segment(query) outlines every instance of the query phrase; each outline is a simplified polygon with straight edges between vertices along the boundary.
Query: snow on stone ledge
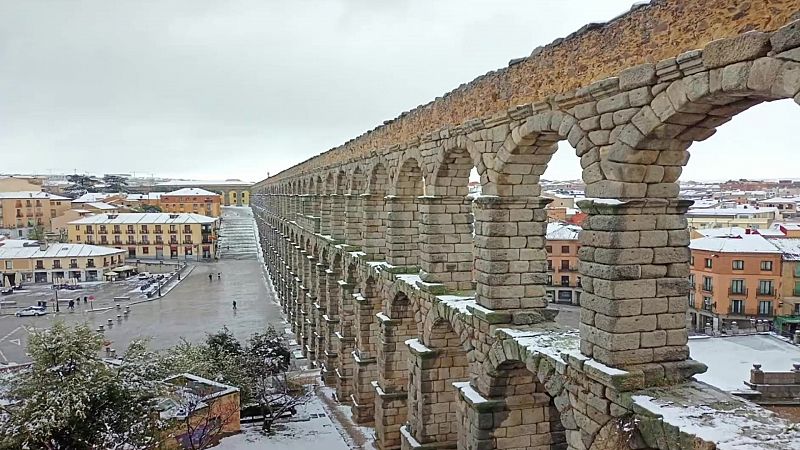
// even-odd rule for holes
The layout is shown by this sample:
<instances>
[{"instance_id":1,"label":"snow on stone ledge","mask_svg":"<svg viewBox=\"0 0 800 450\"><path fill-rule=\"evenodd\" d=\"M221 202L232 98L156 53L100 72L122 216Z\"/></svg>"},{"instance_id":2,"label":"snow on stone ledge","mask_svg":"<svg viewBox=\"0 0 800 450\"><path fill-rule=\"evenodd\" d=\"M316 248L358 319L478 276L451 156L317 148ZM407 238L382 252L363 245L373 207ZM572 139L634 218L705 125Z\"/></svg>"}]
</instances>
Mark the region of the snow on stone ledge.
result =
<instances>
[{"instance_id":1,"label":"snow on stone ledge","mask_svg":"<svg viewBox=\"0 0 800 450\"><path fill-rule=\"evenodd\" d=\"M455 382L451 384L460 391L463 397L473 404L479 404L488 402L489 401L485 398L470 385L470 382Z\"/></svg>"},{"instance_id":2,"label":"snow on stone ledge","mask_svg":"<svg viewBox=\"0 0 800 450\"><path fill-rule=\"evenodd\" d=\"M631 397L634 404L634 410L647 420L648 413L660 416L663 422L676 428L681 432L716 444L718 450L800 450L800 432L795 425L777 417L773 413L745 400L730 395L702 382L691 382L678 386L646 389L635 393ZM676 439L680 436L667 436Z\"/></svg>"},{"instance_id":3,"label":"snow on stone ledge","mask_svg":"<svg viewBox=\"0 0 800 450\"><path fill-rule=\"evenodd\" d=\"M463 314L472 315L472 313L467 309L470 307L475 307L477 303L474 297L461 296L451 295L440 295L436 297L444 304L449 307L458 311Z\"/></svg>"},{"instance_id":4,"label":"snow on stone ledge","mask_svg":"<svg viewBox=\"0 0 800 450\"><path fill-rule=\"evenodd\" d=\"M404 341L409 348L416 353L430 353L432 350L427 347L423 344L422 344L418 338L412 338Z\"/></svg>"},{"instance_id":5,"label":"snow on stone ledge","mask_svg":"<svg viewBox=\"0 0 800 450\"><path fill-rule=\"evenodd\" d=\"M418 274L396 274L395 278L402 281L417 290L421 290L417 282L423 282Z\"/></svg>"}]
</instances>

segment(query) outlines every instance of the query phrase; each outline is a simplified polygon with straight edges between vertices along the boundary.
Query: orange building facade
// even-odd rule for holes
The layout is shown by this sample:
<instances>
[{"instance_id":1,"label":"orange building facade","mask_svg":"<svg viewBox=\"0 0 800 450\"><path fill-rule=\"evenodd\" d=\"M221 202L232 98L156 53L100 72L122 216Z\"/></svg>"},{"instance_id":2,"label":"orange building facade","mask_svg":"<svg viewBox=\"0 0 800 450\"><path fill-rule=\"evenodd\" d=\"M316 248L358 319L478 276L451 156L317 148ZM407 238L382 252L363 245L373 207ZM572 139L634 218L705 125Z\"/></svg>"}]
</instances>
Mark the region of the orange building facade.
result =
<instances>
[{"instance_id":1,"label":"orange building facade","mask_svg":"<svg viewBox=\"0 0 800 450\"><path fill-rule=\"evenodd\" d=\"M737 329L754 328L758 321L770 321L781 312L780 290L782 285L782 252L760 235L744 235L733 237L706 237L692 240L691 246L689 310L690 327L696 331L719 331Z\"/></svg>"},{"instance_id":2,"label":"orange building facade","mask_svg":"<svg viewBox=\"0 0 800 450\"><path fill-rule=\"evenodd\" d=\"M548 267L547 296L550 302L579 305L582 291L580 281L580 275L578 271L578 251L580 247L578 238L581 228L574 225L553 222L548 224L546 239L547 263Z\"/></svg>"},{"instance_id":3,"label":"orange building facade","mask_svg":"<svg viewBox=\"0 0 800 450\"><path fill-rule=\"evenodd\" d=\"M171 192L162 194L160 198L160 206L163 212L178 213L192 213L204 215L212 217L220 217L221 213L221 209L222 197L218 194L199 188L184 188Z\"/></svg>"}]
</instances>

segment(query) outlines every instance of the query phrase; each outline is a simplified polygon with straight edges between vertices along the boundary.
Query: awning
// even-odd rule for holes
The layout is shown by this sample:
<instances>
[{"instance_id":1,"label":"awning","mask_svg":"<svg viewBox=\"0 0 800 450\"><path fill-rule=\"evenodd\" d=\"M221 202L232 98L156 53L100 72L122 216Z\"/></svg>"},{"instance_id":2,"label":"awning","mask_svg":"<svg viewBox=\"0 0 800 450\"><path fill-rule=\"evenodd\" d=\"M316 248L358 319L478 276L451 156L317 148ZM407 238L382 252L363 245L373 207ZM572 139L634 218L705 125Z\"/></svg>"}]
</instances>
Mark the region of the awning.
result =
<instances>
[{"instance_id":1,"label":"awning","mask_svg":"<svg viewBox=\"0 0 800 450\"><path fill-rule=\"evenodd\" d=\"M137 270L137 268L133 266L127 265L125 265L114 269L114 271L118 272L122 272L129 271Z\"/></svg>"},{"instance_id":2,"label":"awning","mask_svg":"<svg viewBox=\"0 0 800 450\"><path fill-rule=\"evenodd\" d=\"M118 274L118 273L114 271L110 271L105 273L104 272L104 276L117 276Z\"/></svg>"}]
</instances>

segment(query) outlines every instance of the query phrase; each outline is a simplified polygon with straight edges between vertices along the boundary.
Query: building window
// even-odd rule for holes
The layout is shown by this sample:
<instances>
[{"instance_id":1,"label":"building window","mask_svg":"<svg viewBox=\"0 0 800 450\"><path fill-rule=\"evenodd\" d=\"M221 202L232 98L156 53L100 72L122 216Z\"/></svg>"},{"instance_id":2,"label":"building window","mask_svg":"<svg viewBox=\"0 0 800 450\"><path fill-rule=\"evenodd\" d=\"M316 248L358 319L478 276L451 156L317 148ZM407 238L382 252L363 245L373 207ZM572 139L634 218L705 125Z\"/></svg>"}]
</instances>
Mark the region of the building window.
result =
<instances>
[{"instance_id":1,"label":"building window","mask_svg":"<svg viewBox=\"0 0 800 450\"><path fill-rule=\"evenodd\" d=\"M688 306L691 308L696 308L695 301L695 292L691 291L690 290L688 297Z\"/></svg>"},{"instance_id":2,"label":"building window","mask_svg":"<svg viewBox=\"0 0 800 450\"><path fill-rule=\"evenodd\" d=\"M144 246L146 247L142 247L142 254L149 254L149 247L148 247Z\"/></svg>"},{"instance_id":3,"label":"building window","mask_svg":"<svg viewBox=\"0 0 800 450\"><path fill-rule=\"evenodd\" d=\"M773 264L772 266L772 261L761 261L761 265L760 266L762 271L772 271Z\"/></svg>"},{"instance_id":4,"label":"building window","mask_svg":"<svg viewBox=\"0 0 800 450\"><path fill-rule=\"evenodd\" d=\"M127 228L127 233L131 234L135 234L134 225L128 225Z\"/></svg>"},{"instance_id":5,"label":"building window","mask_svg":"<svg viewBox=\"0 0 800 450\"><path fill-rule=\"evenodd\" d=\"M545 248L547 253L549 254L552 253L552 246L548 245Z\"/></svg>"},{"instance_id":6,"label":"building window","mask_svg":"<svg viewBox=\"0 0 800 450\"><path fill-rule=\"evenodd\" d=\"M693 266L694 266L694 257L692 254L690 257L690 265Z\"/></svg>"},{"instance_id":7,"label":"building window","mask_svg":"<svg viewBox=\"0 0 800 450\"><path fill-rule=\"evenodd\" d=\"M702 287L703 291L712 292L713 292L712 278L704 276L703 279L703 283Z\"/></svg>"},{"instance_id":8,"label":"building window","mask_svg":"<svg viewBox=\"0 0 800 450\"><path fill-rule=\"evenodd\" d=\"M561 270L569 270L570 268L569 264L569 260L561 260Z\"/></svg>"},{"instance_id":9,"label":"building window","mask_svg":"<svg viewBox=\"0 0 800 450\"><path fill-rule=\"evenodd\" d=\"M561 250L563 254L569 254L570 252L569 246L562 246Z\"/></svg>"},{"instance_id":10,"label":"building window","mask_svg":"<svg viewBox=\"0 0 800 450\"><path fill-rule=\"evenodd\" d=\"M744 281L745 280L737 279L733 279L735 280L731 280L731 289L730 293L733 294L745 294Z\"/></svg>"},{"instance_id":11,"label":"building window","mask_svg":"<svg viewBox=\"0 0 800 450\"><path fill-rule=\"evenodd\" d=\"M172 233L176 233L177 228L176 225L172 224L174 225L169 225L169 232Z\"/></svg>"},{"instance_id":12,"label":"building window","mask_svg":"<svg viewBox=\"0 0 800 450\"><path fill-rule=\"evenodd\" d=\"M793 296L800 296L800 281L795 281L794 285Z\"/></svg>"},{"instance_id":13,"label":"building window","mask_svg":"<svg viewBox=\"0 0 800 450\"><path fill-rule=\"evenodd\" d=\"M547 275L547 283L548 285L552 285L553 284L552 279L552 275ZM206 248L208 247L203 247Z\"/></svg>"},{"instance_id":14,"label":"building window","mask_svg":"<svg viewBox=\"0 0 800 450\"><path fill-rule=\"evenodd\" d=\"M733 260L732 263L732 269L735 270L744 270L744 260Z\"/></svg>"},{"instance_id":15,"label":"building window","mask_svg":"<svg viewBox=\"0 0 800 450\"><path fill-rule=\"evenodd\" d=\"M114 225L113 228L113 233L115 234L119 234L120 232L120 226L118 225Z\"/></svg>"},{"instance_id":16,"label":"building window","mask_svg":"<svg viewBox=\"0 0 800 450\"><path fill-rule=\"evenodd\" d=\"M772 295L773 291L773 282L770 280L760 280L759 283L759 294L764 295Z\"/></svg>"},{"instance_id":17,"label":"building window","mask_svg":"<svg viewBox=\"0 0 800 450\"><path fill-rule=\"evenodd\" d=\"M703 296L703 309L707 311L712 311L713 309L712 297L707 296Z\"/></svg>"},{"instance_id":18,"label":"building window","mask_svg":"<svg viewBox=\"0 0 800 450\"><path fill-rule=\"evenodd\" d=\"M141 233L146 234L148 234L148 226L146 225L141 225Z\"/></svg>"},{"instance_id":19,"label":"building window","mask_svg":"<svg viewBox=\"0 0 800 450\"><path fill-rule=\"evenodd\" d=\"M744 301L742 300L732 300L731 303L731 314L738 314L740 315L744 313Z\"/></svg>"},{"instance_id":20,"label":"building window","mask_svg":"<svg viewBox=\"0 0 800 450\"><path fill-rule=\"evenodd\" d=\"M705 258L705 268L712 268L712 259L710 258Z\"/></svg>"},{"instance_id":21,"label":"building window","mask_svg":"<svg viewBox=\"0 0 800 450\"><path fill-rule=\"evenodd\" d=\"M564 286L568 286L570 285L570 281L569 276L562 276L561 279L561 285Z\"/></svg>"},{"instance_id":22,"label":"building window","mask_svg":"<svg viewBox=\"0 0 800 450\"><path fill-rule=\"evenodd\" d=\"M772 302L770 301L759 301L758 308L758 314L760 315L767 316L771 316L772 314Z\"/></svg>"},{"instance_id":23,"label":"building window","mask_svg":"<svg viewBox=\"0 0 800 450\"><path fill-rule=\"evenodd\" d=\"M9 260L10 261L5 261L5 269L8 270L12 270L13 268L13 262Z\"/></svg>"},{"instance_id":24,"label":"building window","mask_svg":"<svg viewBox=\"0 0 800 450\"><path fill-rule=\"evenodd\" d=\"M547 262L547 267L548 271L552 271L553 269L553 261L548 259Z\"/></svg>"},{"instance_id":25,"label":"building window","mask_svg":"<svg viewBox=\"0 0 800 450\"><path fill-rule=\"evenodd\" d=\"M162 233L162 229L161 225L155 225L155 233L158 234Z\"/></svg>"},{"instance_id":26,"label":"building window","mask_svg":"<svg viewBox=\"0 0 800 450\"><path fill-rule=\"evenodd\" d=\"M77 268L78 266L77 259L71 259L70 262L70 268Z\"/></svg>"},{"instance_id":27,"label":"building window","mask_svg":"<svg viewBox=\"0 0 800 450\"><path fill-rule=\"evenodd\" d=\"M191 226L189 225L184 225L184 233L191 233Z\"/></svg>"}]
</instances>

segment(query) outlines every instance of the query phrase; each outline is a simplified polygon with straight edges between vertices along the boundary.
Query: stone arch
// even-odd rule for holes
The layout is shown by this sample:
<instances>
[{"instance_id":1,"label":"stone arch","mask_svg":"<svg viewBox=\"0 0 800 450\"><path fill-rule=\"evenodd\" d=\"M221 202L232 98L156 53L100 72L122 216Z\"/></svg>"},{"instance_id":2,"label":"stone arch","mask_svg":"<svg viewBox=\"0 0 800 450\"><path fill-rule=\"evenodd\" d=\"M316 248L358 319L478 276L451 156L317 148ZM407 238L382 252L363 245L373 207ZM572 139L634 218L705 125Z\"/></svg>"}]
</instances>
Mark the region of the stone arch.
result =
<instances>
[{"instance_id":1,"label":"stone arch","mask_svg":"<svg viewBox=\"0 0 800 450\"><path fill-rule=\"evenodd\" d=\"M541 195L540 177L545 171L550 160L558 148L558 142L567 139L574 148L585 134L574 117L562 111L547 111L533 115L517 126L511 129L510 139L506 140L495 155L494 168L487 170L488 183L484 187L485 193L490 195L535 197Z\"/></svg>"},{"instance_id":2,"label":"stone arch","mask_svg":"<svg viewBox=\"0 0 800 450\"><path fill-rule=\"evenodd\" d=\"M366 188L367 182L365 175L361 167L356 164L353 168L348 178L348 182L347 193L353 195L358 195L362 194L366 192Z\"/></svg>"},{"instance_id":3,"label":"stone arch","mask_svg":"<svg viewBox=\"0 0 800 450\"><path fill-rule=\"evenodd\" d=\"M418 150L405 152L398 165L398 169L392 184L391 195L402 197L413 197L425 195L426 192L425 181L427 177L423 160Z\"/></svg>"},{"instance_id":4,"label":"stone arch","mask_svg":"<svg viewBox=\"0 0 800 450\"><path fill-rule=\"evenodd\" d=\"M469 371L468 354L463 347L462 337L454 329L449 320L440 317L426 321L431 326L426 328L422 344L417 338L407 342L410 350L409 363L409 394L408 399L409 421L409 430L416 441L423 445L439 445L456 447L459 439L459 430L457 418L457 391L453 383L461 383L469 380Z\"/></svg>"},{"instance_id":5,"label":"stone arch","mask_svg":"<svg viewBox=\"0 0 800 450\"><path fill-rule=\"evenodd\" d=\"M475 166L473 158L465 146L452 146L446 145L441 148L436 164L432 173L430 183L432 195L441 196L460 196L465 197L468 193L468 184L471 171Z\"/></svg>"},{"instance_id":6,"label":"stone arch","mask_svg":"<svg viewBox=\"0 0 800 450\"><path fill-rule=\"evenodd\" d=\"M386 165L382 160L376 159L369 172L369 176L367 180L367 193L381 196L385 196L389 191L389 187L390 179L387 170Z\"/></svg>"},{"instance_id":7,"label":"stone arch","mask_svg":"<svg viewBox=\"0 0 800 450\"><path fill-rule=\"evenodd\" d=\"M419 262L419 244L420 226L419 197L425 195L425 178L424 167L421 163L421 159L411 151L401 161L392 188L393 195L387 196L387 262L393 266L410 267L416 266Z\"/></svg>"},{"instance_id":8,"label":"stone arch","mask_svg":"<svg viewBox=\"0 0 800 450\"><path fill-rule=\"evenodd\" d=\"M511 444L515 447L585 448L578 425L575 421L567 386L575 382L555 370L555 363L542 354L526 356L526 351L509 338L496 341L490 351L491 355L485 359L482 372L477 386L481 394L491 401L496 401L493 410L493 416L498 419L492 432L493 448L501 448Z\"/></svg>"},{"instance_id":9,"label":"stone arch","mask_svg":"<svg viewBox=\"0 0 800 450\"><path fill-rule=\"evenodd\" d=\"M387 218L385 197L388 191L389 179L385 164L380 159L375 158L368 172L366 190L366 194L361 199L363 213L362 220L362 248L368 259L381 261L386 259L386 246Z\"/></svg>"},{"instance_id":10,"label":"stone arch","mask_svg":"<svg viewBox=\"0 0 800 450\"><path fill-rule=\"evenodd\" d=\"M464 320L463 316L451 308L440 303L436 303L430 309L425 317L424 323L422 328L421 341L424 345L432 349L439 348L442 344L435 342L442 337L435 334L445 331L449 331L458 337L460 347L466 356L469 370L468 373L471 378L476 377L480 368L476 366L475 349L470 327ZM441 322L448 322L449 330L442 330ZM454 336L447 335L447 339L452 339Z\"/></svg>"}]
</instances>

